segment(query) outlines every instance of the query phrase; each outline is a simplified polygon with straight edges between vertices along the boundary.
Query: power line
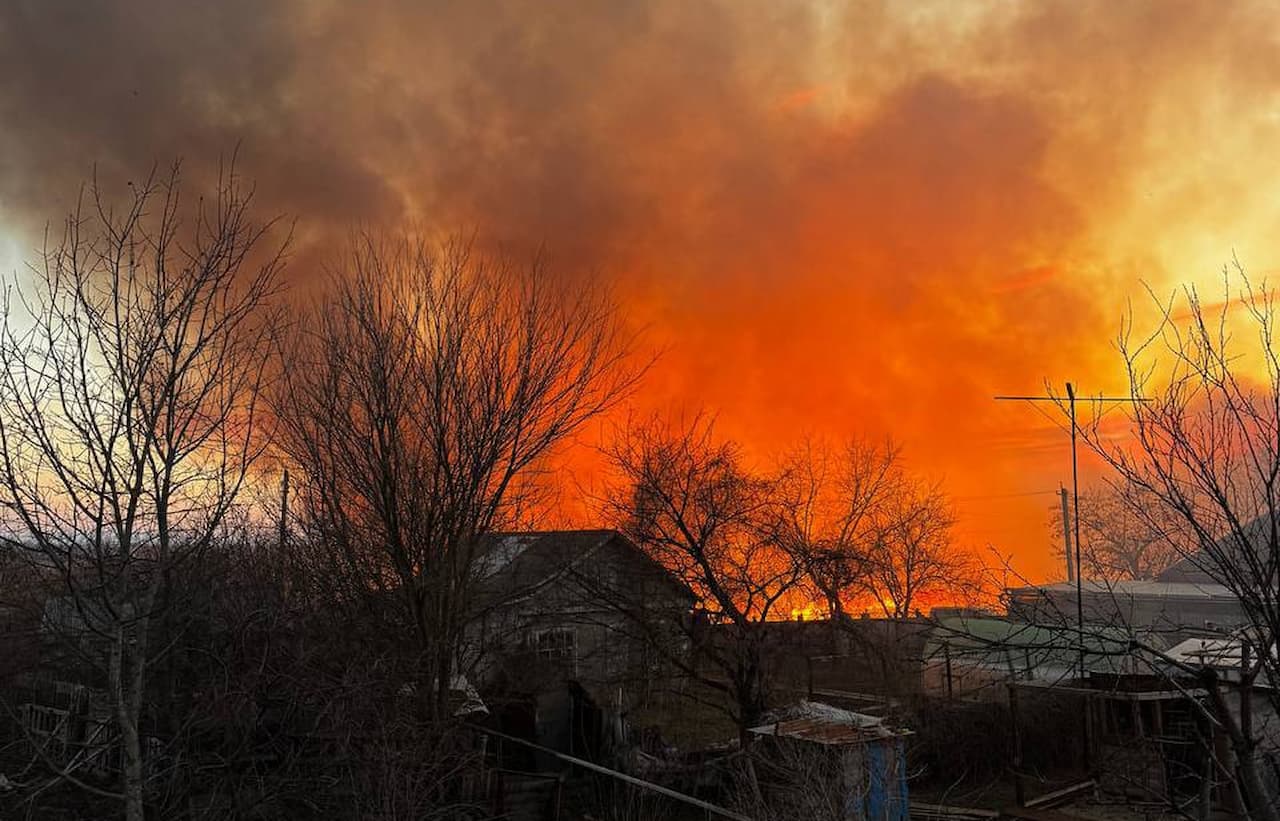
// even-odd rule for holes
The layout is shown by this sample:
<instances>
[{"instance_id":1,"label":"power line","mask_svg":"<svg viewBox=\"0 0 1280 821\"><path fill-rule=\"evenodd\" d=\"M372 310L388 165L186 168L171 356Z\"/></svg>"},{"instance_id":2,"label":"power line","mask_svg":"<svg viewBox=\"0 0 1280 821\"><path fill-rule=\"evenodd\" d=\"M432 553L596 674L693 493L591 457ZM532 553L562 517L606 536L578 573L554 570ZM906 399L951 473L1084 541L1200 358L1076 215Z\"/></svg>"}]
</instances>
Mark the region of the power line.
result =
<instances>
[{"instance_id":1,"label":"power line","mask_svg":"<svg viewBox=\"0 0 1280 821\"><path fill-rule=\"evenodd\" d=\"M1059 492L1056 490L1043 490L1041 491L1035 491L1008 493L1002 494L990 494L963 496L952 497L952 500L957 502L994 499L1015 498L1045 495L1055 495Z\"/></svg>"}]
</instances>

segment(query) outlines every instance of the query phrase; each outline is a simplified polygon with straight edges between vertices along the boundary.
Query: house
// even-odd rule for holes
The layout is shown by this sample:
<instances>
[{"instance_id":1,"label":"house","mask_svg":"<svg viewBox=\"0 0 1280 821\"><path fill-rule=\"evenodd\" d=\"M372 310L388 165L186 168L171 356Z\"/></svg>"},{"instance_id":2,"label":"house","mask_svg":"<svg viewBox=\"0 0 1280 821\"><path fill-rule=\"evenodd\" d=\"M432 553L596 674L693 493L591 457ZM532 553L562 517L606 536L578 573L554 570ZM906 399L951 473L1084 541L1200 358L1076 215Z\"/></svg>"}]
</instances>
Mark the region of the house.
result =
<instances>
[{"instance_id":1,"label":"house","mask_svg":"<svg viewBox=\"0 0 1280 821\"><path fill-rule=\"evenodd\" d=\"M1225 585L1213 562L1200 551L1187 549L1181 559L1151 579L1133 580L1082 580L1078 583L1068 582L1014 588L1007 591L1009 616L1040 624L1075 624L1081 611L1086 623L1101 624L1163 635L1172 644L1210 632L1228 633L1250 623L1237 596ZM1264 514L1244 525L1241 533L1263 560L1268 555L1273 523L1271 514ZM1248 566L1240 544L1227 535L1214 550L1222 562L1234 557L1242 568Z\"/></svg>"},{"instance_id":2,"label":"house","mask_svg":"<svg viewBox=\"0 0 1280 821\"><path fill-rule=\"evenodd\" d=\"M1205 577L1191 577L1171 570L1170 576L1181 580L1082 580L1080 584L1083 617L1087 624L1162 635L1171 643L1211 630L1231 629L1246 624L1247 619L1237 598L1229 589ZM1008 611L1011 618L1042 625L1075 625L1078 613L1076 583L1063 582L1054 584L1013 588L1008 591Z\"/></svg>"},{"instance_id":3,"label":"house","mask_svg":"<svg viewBox=\"0 0 1280 821\"><path fill-rule=\"evenodd\" d=\"M618 732L617 720L654 695L654 682L669 677L667 669L671 654L680 652L682 618L686 620L696 600L690 591L624 535L616 530L576 530L490 534L483 539L475 566L477 586L463 666L507 731L569 754L590 753L608 734Z\"/></svg>"},{"instance_id":4,"label":"house","mask_svg":"<svg viewBox=\"0 0 1280 821\"><path fill-rule=\"evenodd\" d=\"M1229 561L1238 568L1248 568L1252 557L1263 563L1273 554L1276 539L1280 537L1280 517L1273 512L1266 512L1242 525L1237 533L1228 533L1219 540L1213 552L1216 556L1206 555L1204 550L1184 551L1182 558L1155 577L1161 582L1187 582L1203 584L1217 584L1225 580L1216 566L1218 561ZM1247 544L1241 545L1240 536Z\"/></svg>"}]
</instances>

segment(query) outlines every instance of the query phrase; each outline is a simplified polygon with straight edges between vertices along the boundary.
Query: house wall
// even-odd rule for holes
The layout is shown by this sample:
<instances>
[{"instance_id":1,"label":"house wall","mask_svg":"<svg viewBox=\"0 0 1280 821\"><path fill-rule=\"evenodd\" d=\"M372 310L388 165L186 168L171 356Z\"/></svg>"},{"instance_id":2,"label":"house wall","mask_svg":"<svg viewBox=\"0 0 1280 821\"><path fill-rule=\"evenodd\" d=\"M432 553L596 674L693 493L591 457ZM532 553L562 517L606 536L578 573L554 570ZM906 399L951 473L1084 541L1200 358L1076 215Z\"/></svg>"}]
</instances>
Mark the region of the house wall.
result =
<instances>
[{"instance_id":1,"label":"house wall","mask_svg":"<svg viewBox=\"0 0 1280 821\"><path fill-rule=\"evenodd\" d=\"M679 653L684 639L678 628L688 612L691 601L656 567L621 538L606 542L589 556L571 562L531 590L520 591L473 622L468 633L468 675L488 700L504 695L534 704L539 738L561 748L572 704L567 700L573 681L594 704L614 715L625 714L654 696L656 682L672 679L669 659L652 647L653 640L666 641L669 651Z\"/></svg>"}]
</instances>

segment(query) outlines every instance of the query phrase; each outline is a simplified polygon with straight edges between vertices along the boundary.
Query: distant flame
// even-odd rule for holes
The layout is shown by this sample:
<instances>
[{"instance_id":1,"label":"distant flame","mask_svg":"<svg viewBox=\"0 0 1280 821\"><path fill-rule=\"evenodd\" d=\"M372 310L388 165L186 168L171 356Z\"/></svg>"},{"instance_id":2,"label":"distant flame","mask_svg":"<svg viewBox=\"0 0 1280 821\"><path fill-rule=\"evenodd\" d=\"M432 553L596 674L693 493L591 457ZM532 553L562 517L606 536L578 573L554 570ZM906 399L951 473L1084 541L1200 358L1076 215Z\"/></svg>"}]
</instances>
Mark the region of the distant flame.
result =
<instances>
[{"instance_id":1,"label":"distant flame","mask_svg":"<svg viewBox=\"0 0 1280 821\"><path fill-rule=\"evenodd\" d=\"M812 621L816 619L824 617L824 613L815 602L809 602L800 607L793 607L791 610L791 620L796 621Z\"/></svg>"}]
</instances>

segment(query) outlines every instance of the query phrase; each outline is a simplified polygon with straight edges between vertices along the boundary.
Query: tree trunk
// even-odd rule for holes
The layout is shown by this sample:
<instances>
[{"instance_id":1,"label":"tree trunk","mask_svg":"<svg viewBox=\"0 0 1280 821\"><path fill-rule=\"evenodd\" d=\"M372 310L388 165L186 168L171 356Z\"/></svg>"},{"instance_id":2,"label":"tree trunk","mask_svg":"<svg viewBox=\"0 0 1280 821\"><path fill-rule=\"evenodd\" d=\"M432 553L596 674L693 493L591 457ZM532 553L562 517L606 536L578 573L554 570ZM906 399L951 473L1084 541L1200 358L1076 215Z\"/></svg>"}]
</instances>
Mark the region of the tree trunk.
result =
<instances>
[{"instance_id":1,"label":"tree trunk","mask_svg":"<svg viewBox=\"0 0 1280 821\"><path fill-rule=\"evenodd\" d=\"M122 622L115 627L110 669L111 687L121 748L121 792L124 797L125 821L144 821L143 771L140 734L138 725L141 703L141 668L136 658L130 659L128 630Z\"/></svg>"},{"instance_id":2,"label":"tree trunk","mask_svg":"<svg viewBox=\"0 0 1280 821\"><path fill-rule=\"evenodd\" d=\"M1258 758L1255 750L1236 748L1235 752L1237 760L1237 770L1241 788L1249 805L1247 809L1250 816L1258 821L1280 821L1280 813L1277 809L1276 798L1271 795L1259 771ZM1246 747L1253 748L1253 744L1247 744Z\"/></svg>"},{"instance_id":3,"label":"tree trunk","mask_svg":"<svg viewBox=\"0 0 1280 821\"><path fill-rule=\"evenodd\" d=\"M1210 672L1205 675L1205 684L1211 698L1215 714L1230 741L1237 762L1236 769L1238 787L1248 805L1247 810L1249 816L1257 821L1280 821L1280 809L1260 773L1256 745L1253 738L1245 736L1238 722L1232 714L1215 674Z\"/></svg>"},{"instance_id":4,"label":"tree trunk","mask_svg":"<svg viewBox=\"0 0 1280 821\"><path fill-rule=\"evenodd\" d=\"M116 646L113 650L111 673L121 745L121 785L124 798L126 821L145 821L145 766L140 724L145 700L145 671L148 648L149 616L143 615L134 621L132 639L124 622L118 623L115 632ZM159 579L159 574L150 582L140 604L141 613L150 613L155 601ZM125 611L121 606L116 613L123 615Z\"/></svg>"},{"instance_id":5,"label":"tree trunk","mask_svg":"<svg viewBox=\"0 0 1280 821\"><path fill-rule=\"evenodd\" d=\"M136 717L129 717L135 720L121 720L122 760L122 784L124 797L126 821L144 821L144 779L141 742Z\"/></svg>"}]
</instances>

